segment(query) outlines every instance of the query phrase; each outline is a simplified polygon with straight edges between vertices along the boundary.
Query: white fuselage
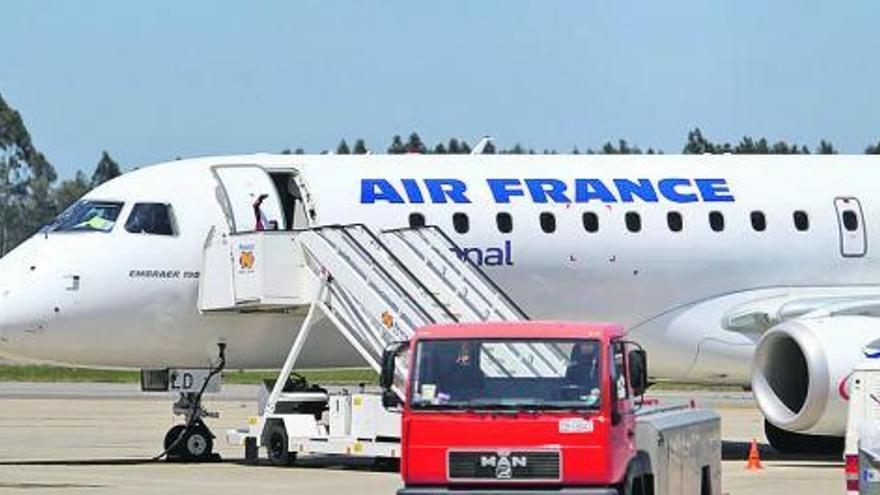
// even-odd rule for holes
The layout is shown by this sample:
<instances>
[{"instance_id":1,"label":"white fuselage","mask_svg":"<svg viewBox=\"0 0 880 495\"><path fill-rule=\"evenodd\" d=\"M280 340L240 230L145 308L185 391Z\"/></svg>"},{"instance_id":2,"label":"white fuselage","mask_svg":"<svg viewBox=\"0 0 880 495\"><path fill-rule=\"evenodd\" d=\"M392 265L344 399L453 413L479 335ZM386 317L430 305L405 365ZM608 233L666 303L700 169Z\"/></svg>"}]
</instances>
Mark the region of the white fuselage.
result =
<instances>
[{"instance_id":1,"label":"white fuselage","mask_svg":"<svg viewBox=\"0 0 880 495\"><path fill-rule=\"evenodd\" d=\"M873 247L878 238L874 179L880 178L880 163L868 157L712 156L350 156L253 155L180 161L132 171L90 192L86 198L124 202L118 223L111 232L37 234L0 261L0 352L37 360L95 366L141 368L206 365L216 354L216 342L227 342L231 368L270 368L279 366L297 332L300 314L200 314L196 307L204 241L212 228L231 230L229 199L212 167L223 165L258 165L274 173L297 173L307 210L293 226L364 223L375 229L406 227L413 213L442 228L534 318L616 321L630 329L630 335L648 347L654 377L747 384L756 335L724 328L725 317L742 307L794 293L806 298L879 293L880 269ZM133 205L140 201L171 204L177 225L175 236L132 234L122 227ZM303 355L303 367L359 366L362 361L333 332L323 332ZM835 199L853 197L859 214L857 231L843 229ZM509 213L513 230L500 232L497 213ZM809 225L804 231L795 228L794 212L805 212ZM454 214L467 215L468 232L459 231L453 223ZM762 212L766 228L758 231L752 223L753 212ZM682 229L670 229L668 213L680 213ZM627 225L627 213L639 215L640 230ZM541 214L552 214L555 230L545 233L549 220Z\"/></svg>"}]
</instances>

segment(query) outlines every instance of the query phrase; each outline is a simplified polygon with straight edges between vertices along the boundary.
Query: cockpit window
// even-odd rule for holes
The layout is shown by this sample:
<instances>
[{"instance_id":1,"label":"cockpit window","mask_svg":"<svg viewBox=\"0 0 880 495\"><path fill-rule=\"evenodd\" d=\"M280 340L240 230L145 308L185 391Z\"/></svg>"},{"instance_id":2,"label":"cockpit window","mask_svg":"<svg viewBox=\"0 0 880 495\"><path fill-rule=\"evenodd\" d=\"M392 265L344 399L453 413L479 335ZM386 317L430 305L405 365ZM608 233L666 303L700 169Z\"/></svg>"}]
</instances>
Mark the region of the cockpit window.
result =
<instances>
[{"instance_id":1,"label":"cockpit window","mask_svg":"<svg viewBox=\"0 0 880 495\"><path fill-rule=\"evenodd\" d=\"M125 226L126 231L133 233L137 233L170 236L174 236L174 230L171 209L169 205L161 203L136 203L132 209Z\"/></svg>"},{"instance_id":2,"label":"cockpit window","mask_svg":"<svg viewBox=\"0 0 880 495\"><path fill-rule=\"evenodd\" d=\"M43 231L52 232L111 232L124 204L120 202L89 200L80 200L66 210L51 223L45 227Z\"/></svg>"}]
</instances>

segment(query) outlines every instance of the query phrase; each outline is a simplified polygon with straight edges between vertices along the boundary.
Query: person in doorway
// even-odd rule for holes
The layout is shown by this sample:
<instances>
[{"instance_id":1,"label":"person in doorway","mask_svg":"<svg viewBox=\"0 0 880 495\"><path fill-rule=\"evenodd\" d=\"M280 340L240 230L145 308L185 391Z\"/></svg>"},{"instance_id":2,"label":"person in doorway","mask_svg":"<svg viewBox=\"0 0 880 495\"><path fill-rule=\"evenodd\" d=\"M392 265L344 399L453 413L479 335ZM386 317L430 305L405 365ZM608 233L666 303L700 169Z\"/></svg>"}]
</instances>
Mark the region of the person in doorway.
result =
<instances>
[{"instance_id":1,"label":"person in doorway","mask_svg":"<svg viewBox=\"0 0 880 495\"><path fill-rule=\"evenodd\" d=\"M254 203L253 206L255 217L255 231L265 231L269 223L265 215L262 211L261 206L264 200L270 196L267 194L261 194L258 198Z\"/></svg>"}]
</instances>

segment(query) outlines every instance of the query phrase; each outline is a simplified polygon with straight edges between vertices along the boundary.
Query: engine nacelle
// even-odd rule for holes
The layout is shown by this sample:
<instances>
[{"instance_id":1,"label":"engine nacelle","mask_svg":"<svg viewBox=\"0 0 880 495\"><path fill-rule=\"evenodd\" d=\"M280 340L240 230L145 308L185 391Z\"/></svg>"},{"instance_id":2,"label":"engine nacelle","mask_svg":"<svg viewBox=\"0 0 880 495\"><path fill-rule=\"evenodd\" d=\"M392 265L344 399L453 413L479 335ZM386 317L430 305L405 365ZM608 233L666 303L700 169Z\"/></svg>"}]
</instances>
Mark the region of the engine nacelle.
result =
<instances>
[{"instance_id":1,"label":"engine nacelle","mask_svg":"<svg viewBox=\"0 0 880 495\"><path fill-rule=\"evenodd\" d=\"M766 332L758 343L753 360L751 381L754 395L765 418L778 427L787 431L817 435L842 436L845 431L847 415L845 393L846 381L854 366L865 359L863 351L865 345L880 338L880 320L864 316L842 315L833 317L813 318L800 318L782 323Z\"/></svg>"}]
</instances>

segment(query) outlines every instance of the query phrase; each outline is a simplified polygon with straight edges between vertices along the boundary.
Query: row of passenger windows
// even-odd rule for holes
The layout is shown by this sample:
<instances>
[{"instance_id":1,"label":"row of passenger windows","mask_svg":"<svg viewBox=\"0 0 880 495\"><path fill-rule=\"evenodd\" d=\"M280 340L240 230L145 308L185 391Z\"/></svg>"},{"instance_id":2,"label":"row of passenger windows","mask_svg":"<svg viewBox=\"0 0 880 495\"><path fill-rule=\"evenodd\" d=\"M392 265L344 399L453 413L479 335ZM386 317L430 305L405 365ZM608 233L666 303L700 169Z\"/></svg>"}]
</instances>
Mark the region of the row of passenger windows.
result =
<instances>
[{"instance_id":1,"label":"row of passenger windows","mask_svg":"<svg viewBox=\"0 0 880 495\"><path fill-rule=\"evenodd\" d=\"M599 231L600 227L599 217L596 212L583 212L581 219L583 228L586 232L595 233ZM637 233L642 230L642 216L637 212L630 211L624 214L624 224L629 232ZM538 221L541 230L546 233L554 233L557 228L556 216L550 212L543 212L539 214ZM496 226L500 233L507 234L513 232L513 216L507 212L496 213ZM470 223L468 215L462 212L453 213L452 219L454 230L461 235L470 231ZM677 211L669 211L666 216L667 228L673 232L681 232L684 228L684 220L682 214ZM808 231L810 227L809 216L805 211L797 210L792 213L792 221L796 230L803 232ZM765 214L761 211L756 210L749 213L752 230L763 233L767 228L767 222ZM708 215L708 223L711 230L715 232L721 232L725 230L725 218L723 213L719 211L711 211ZM856 231L859 227L859 218L853 210L846 210L842 212L843 227L848 231ZM412 213L409 217L409 227L422 227L427 224L424 215L420 213Z\"/></svg>"}]
</instances>

